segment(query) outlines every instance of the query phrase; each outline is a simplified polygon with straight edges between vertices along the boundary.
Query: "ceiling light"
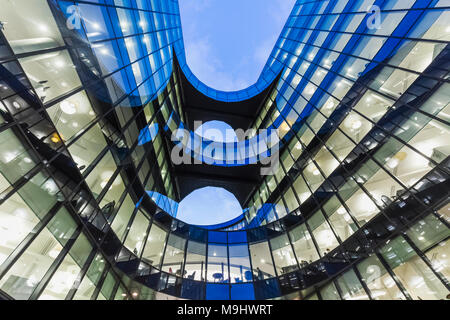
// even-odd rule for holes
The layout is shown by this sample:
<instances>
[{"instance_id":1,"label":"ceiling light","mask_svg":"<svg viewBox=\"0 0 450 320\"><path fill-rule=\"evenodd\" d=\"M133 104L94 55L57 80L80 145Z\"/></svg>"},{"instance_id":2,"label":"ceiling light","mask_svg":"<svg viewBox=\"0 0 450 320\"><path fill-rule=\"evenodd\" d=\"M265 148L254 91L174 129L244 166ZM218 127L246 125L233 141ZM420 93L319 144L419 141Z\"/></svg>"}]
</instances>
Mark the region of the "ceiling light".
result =
<instances>
[{"instance_id":1,"label":"ceiling light","mask_svg":"<svg viewBox=\"0 0 450 320\"><path fill-rule=\"evenodd\" d=\"M65 113L69 115L72 115L76 113L77 109L75 104L70 102L66 100L62 102L61 101L60 106L61 110Z\"/></svg>"},{"instance_id":2,"label":"ceiling light","mask_svg":"<svg viewBox=\"0 0 450 320\"><path fill-rule=\"evenodd\" d=\"M58 68L60 68L64 67L65 63L63 62L65 61L59 60L55 62L55 66Z\"/></svg>"},{"instance_id":3,"label":"ceiling light","mask_svg":"<svg viewBox=\"0 0 450 320\"><path fill-rule=\"evenodd\" d=\"M327 103L326 108L327 109L332 109L334 107L334 103L331 101Z\"/></svg>"},{"instance_id":4,"label":"ceiling light","mask_svg":"<svg viewBox=\"0 0 450 320\"><path fill-rule=\"evenodd\" d=\"M48 255L52 258L54 259L59 255L60 251L55 249L54 249L50 251L49 251Z\"/></svg>"},{"instance_id":5,"label":"ceiling light","mask_svg":"<svg viewBox=\"0 0 450 320\"><path fill-rule=\"evenodd\" d=\"M358 120L357 120L353 122L351 126L353 130L357 130L357 129L361 128L362 124L362 122Z\"/></svg>"},{"instance_id":6,"label":"ceiling light","mask_svg":"<svg viewBox=\"0 0 450 320\"><path fill-rule=\"evenodd\" d=\"M399 160L395 158L392 158L387 161L387 165L389 168L394 169L399 165Z\"/></svg>"}]
</instances>

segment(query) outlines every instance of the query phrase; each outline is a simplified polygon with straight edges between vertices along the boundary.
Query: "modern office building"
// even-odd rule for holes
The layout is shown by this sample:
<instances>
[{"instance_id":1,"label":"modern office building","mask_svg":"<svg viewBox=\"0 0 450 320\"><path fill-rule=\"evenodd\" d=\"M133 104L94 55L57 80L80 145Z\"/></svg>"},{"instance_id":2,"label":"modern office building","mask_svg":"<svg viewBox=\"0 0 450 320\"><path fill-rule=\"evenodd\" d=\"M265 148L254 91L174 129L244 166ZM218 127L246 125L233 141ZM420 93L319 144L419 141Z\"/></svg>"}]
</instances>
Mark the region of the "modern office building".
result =
<instances>
[{"instance_id":1,"label":"modern office building","mask_svg":"<svg viewBox=\"0 0 450 320\"><path fill-rule=\"evenodd\" d=\"M449 194L450 154L450 0L298 0L256 84L239 92L221 92L207 86L197 79L187 65L177 0L0 0L0 299L211 299L297 299L301 300L422 299L446 299L450 288ZM208 186L222 187L234 194L244 209L242 216L215 226L194 226L176 218L176 204L193 191ZM196 141L195 121L222 120L234 128L276 131L280 142L273 144L257 130L238 142L174 141L172 134L183 128ZM263 174L264 161L277 155L280 162L272 174ZM173 162L173 150L181 150L193 164ZM204 152L213 145L214 153ZM254 148L261 141L265 148Z\"/></svg>"}]
</instances>

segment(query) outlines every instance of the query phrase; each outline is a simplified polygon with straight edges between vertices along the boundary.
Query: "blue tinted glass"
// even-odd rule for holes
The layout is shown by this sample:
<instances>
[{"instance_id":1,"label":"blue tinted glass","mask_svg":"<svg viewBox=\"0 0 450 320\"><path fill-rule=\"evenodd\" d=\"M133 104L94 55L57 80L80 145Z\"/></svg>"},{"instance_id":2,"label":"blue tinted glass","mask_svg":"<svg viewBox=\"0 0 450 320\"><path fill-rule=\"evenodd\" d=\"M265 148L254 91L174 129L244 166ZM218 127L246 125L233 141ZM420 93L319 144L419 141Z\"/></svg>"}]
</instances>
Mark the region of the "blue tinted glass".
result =
<instances>
[{"instance_id":1,"label":"blue tinted glass","mask_svg":"<svg viewBox=\"0 0 450 320\"><path fill-rule=\"evenodd\" d=\"M230 298L230 289L229 285L213 284L207 284L206 287L206 299L209 300L229 300Z\"/></svg>"}]
</instances>

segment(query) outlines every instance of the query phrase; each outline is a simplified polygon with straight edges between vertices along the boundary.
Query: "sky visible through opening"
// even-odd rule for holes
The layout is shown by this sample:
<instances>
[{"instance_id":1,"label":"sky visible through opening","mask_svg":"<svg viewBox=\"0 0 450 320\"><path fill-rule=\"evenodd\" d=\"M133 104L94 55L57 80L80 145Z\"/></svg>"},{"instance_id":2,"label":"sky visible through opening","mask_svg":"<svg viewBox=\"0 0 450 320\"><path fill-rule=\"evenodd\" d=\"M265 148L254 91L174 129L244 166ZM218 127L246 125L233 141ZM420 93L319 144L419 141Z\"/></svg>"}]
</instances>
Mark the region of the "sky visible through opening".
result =
<instances>
[{"instance_id":1,"label":"sky visible through opening","mask_svg":"<svg viewBox=\"0 0 450 320\"><path fill-rule=\"evenodd\" d=\"M179 205L177 214L177 218L186 222L197 225L213 225L225 222L235 218L242 214L243 210L235 196L228 191L222 188L210 187L197 189L182 200ZM208 121L194 131L205 139L223 142L234 142L238 140L235 134L234 137L227 136L226 130L233 130L231 126L224 122L220 121Z\"/></svg>"},{"instance_id":2,"label":"sky visible through opening","mask_svg":"<svg viewBox=\"0 0 450 320\"><path fill-rule=\"evenodd\" d=\"M186 53L187 62L192 71L202 82L215 89L225 91L234 91L244 89L255 84L284 26L296 0L179 0L181 20Z\"/></svg>"},{"instance_id":3,"label":"sky visible through opening","mask_svg":"<svg viewBox=\"0 0 450 320\"><path fill-rule=\"evenodd\" d=\"M206 187L194 191L181 201L178 208L177 218L188 223L196 225L213 225L228 221L242 214L242 209L238 201L232 193L222 188L210 187Z\"/></svg>"},{"instance_id":4,"label":"sky visible through opening","mask_svg":"<svg viewBox=\"0 0 450 320\"><path fill-rule=\"evenodd\" d=\"M187 62L193 73L205 84L215 89L225 91L235 91L247 88L255 83L269 57L293 7L296 0L179 0L181 19ZM195 191L182 200L178 209L177 218L192 224L205 225L217 224L231 220L242 213L242 209L234 195L224 189L208 187ZM207 124L204 128L216 128L222 131L230 127L224 123L212 122ZM206 138L210 136L200 134Z\"/></svg>"}]
</instances>

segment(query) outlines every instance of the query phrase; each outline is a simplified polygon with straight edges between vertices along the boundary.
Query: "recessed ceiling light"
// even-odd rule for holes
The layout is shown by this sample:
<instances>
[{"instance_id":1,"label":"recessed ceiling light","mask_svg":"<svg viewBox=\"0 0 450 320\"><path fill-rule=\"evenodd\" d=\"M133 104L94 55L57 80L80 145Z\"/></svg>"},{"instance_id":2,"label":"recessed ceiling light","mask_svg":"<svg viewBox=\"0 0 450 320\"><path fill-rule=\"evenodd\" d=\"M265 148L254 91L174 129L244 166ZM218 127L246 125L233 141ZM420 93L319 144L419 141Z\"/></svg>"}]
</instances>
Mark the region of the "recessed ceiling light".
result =
<instances>
[{"instance_id":1,"label":"recessed ceiling light","mask_svg":"<svg viewBox=\"0 0 450 320\"><path fill-rule=\"evenodd\" d=\"M75 104L72 103L66 100L60 103L60 107L63 112L70 115L75 114L77 110Z\"/></svg>"}]
</instances>

